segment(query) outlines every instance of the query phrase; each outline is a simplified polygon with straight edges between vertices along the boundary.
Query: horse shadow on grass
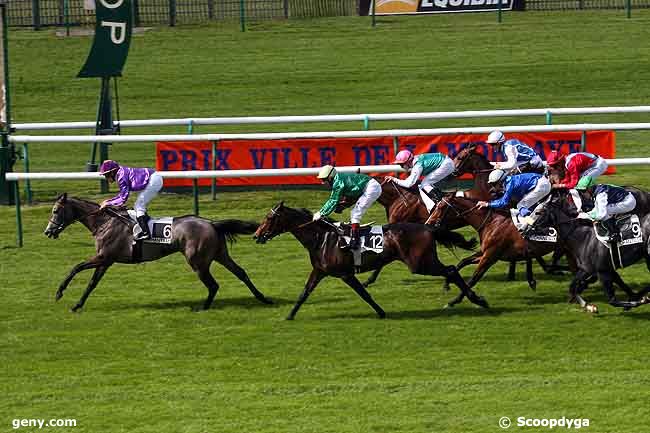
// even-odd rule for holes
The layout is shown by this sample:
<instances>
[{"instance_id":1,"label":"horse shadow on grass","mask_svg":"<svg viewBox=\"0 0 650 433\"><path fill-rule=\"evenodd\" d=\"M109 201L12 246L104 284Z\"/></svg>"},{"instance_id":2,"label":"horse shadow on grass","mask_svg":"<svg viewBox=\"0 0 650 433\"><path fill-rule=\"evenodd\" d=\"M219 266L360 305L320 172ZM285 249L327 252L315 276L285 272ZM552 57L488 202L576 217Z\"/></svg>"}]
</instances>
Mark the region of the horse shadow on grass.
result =
<instances>
[{"instance_id":1,"label":"horse shadow on grass","mask_svg":"<svg viewBox=\"0 0 650 433\"><path fill-rule=\"evenodd\" d=\"M427 320L440 318L457 317L496 317L504 314L525 311L530 309L517 307L492 307L487 309L468 307L455 307L451 308L443 308L422 310L390 311L386 311L386 318L383 320ZM369 319L380 320L374 312L349 314L344 313L328 316L329 319Z\"/></svg>"},{"instance_id":2,"label":"horse shadow on grass","mask_svg":"<svg viewBox=\"0 0 650 433\"><path fill-rule=\"evenodd\" d=\"M270 309L277 307L285 306L294 303L291 300L279 298L271 298L273 304L264 304L251 297L246 297L226 298L220 299L217 297L209 310L219 310L233 308L246 309L248 310L261 308ZM198 299L191 300L176 300L141 303L130 303L119 307L119 308L130 309L170 310L179 309L188 309L193 310L202 305L202 302Z\"/></svg>"}]
</instances>

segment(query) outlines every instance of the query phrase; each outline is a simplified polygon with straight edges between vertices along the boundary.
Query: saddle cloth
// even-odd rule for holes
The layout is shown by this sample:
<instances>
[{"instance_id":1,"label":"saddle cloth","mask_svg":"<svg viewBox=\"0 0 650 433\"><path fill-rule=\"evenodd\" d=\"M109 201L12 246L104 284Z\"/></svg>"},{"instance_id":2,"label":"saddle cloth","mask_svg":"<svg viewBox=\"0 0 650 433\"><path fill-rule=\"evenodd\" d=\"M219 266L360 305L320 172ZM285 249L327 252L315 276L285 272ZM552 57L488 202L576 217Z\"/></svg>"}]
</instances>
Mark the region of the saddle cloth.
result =
<instances>
[{"instance_id":1,"label":"saddle cloth","mask_svg":"<svg viewBox=\"0 0 650 433\"><path fill-rule=\"evenodd\" d=\"M144 240L143 242L149 243L166 244L170 244L172 240L172 231L173 217L164 217L160 218L149 218L148 225L151 235L151 239ZM134 210L128 210L129 217L135 222L133 229L133 234L135 238L142 230L137 222L136 215Z\"/></svg>"},{"instance_id":2,"label":"saddle cloth","mask_svg":"<svg viewBox=\"0 0 650 433\"><path fill-rule=\"evenodd\" d=\"M594 222L594 232L598 240L609 249L611 262L615 269L628 266L636 261L632 259L637 256L637 250L644 249L644 241L642 235L641 225L638 216L635 214L614 217L616 227L620 235L620 240L613 245L609 240L609 234L604 226L598 222Z\"/></svg>"}]
</instances>

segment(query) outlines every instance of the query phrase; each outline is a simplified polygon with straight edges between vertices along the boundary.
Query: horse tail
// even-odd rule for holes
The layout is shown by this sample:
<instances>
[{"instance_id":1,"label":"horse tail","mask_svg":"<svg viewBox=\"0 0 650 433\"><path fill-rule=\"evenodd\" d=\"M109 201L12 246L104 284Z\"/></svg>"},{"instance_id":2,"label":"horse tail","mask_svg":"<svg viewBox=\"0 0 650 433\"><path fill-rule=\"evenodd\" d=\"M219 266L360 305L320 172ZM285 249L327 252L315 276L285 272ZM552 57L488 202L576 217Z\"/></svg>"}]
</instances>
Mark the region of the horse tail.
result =
<instances>
[{"instance_id":1,"label":"horse tail","mask_svg":"<svg viewBox=\"0 0 650 433\"><path fill-rule=\"evenodd\" d=\"M435 240L437 241L447 248L453 250L456 246L466 250L472 250L476 247L478 243L475 237L468 240L465 239L463 235L453 231L443 230L434 230L435 236Z\"/></svg>"},{"instance_id":2,"label":"horse tail","mask_svg":"<svg viewBox=\"0 0 650 433\"><path fill-rule=\"evenodd\" d=\"M254 222L238 220L236 219L228 219L224 220L211 222L212 225L218 233L224 235L227 240L232 243L236 241L237 235L244 234L252 234L256 231L258 224Z\"/></svg>"}]
</instances>

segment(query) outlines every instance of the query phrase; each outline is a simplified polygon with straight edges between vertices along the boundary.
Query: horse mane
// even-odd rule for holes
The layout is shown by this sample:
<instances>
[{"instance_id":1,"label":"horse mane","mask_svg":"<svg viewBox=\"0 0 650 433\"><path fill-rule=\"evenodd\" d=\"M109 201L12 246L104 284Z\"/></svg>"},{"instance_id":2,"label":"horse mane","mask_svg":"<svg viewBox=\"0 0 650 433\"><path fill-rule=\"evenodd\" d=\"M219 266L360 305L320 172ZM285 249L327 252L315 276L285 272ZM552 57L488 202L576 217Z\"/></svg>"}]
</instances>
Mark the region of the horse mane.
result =
<instances>
[{"instance_id":1,"label":"horse mane","mask_svg":"<svg viewBox=\"0 0 650 433\"><path fill-rule=\"evenodd\" d=\"M416 184L409 188L406 188L393 183L394 187L395 187L404 192L408 192L414 195L419 196L419 189L417 185L418 184ZM384 186L389 184L387 183L383 183L387 176L379 175L381 176L373 176L374 179L378 181L381 185L382 187L382 191L384 190Z\"/></svg>"}]
</instances>

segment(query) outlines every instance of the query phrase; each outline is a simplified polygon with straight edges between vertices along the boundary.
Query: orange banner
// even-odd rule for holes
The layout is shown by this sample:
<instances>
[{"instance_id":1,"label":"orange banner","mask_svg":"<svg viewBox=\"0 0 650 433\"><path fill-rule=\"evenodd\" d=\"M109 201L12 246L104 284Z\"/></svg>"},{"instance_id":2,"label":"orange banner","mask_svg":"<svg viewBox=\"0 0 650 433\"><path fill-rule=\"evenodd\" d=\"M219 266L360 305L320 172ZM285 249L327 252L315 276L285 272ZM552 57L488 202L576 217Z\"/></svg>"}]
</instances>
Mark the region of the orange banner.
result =
<instances>
[{"instance_id":1,"label":"orange banner","mask_svg":"<svg viewBox=\"0 0 650 433\"><path fill-rule=\"evenodd\" d=\"M296 168L319 167L326 164L341 166L360 166L390 164L395 154L393 137L371 138L252 140L220 141L216 147L215 165L217 170L275 168ZM157 142L157 167L158 171L181 170L212 170L212 142ZM399 138L399 150L408 149L415 153L442 152L453 158L461 149L471 144L478 144L480 152L486 154L491 161L503 161L502 155L485 144L486 134L459 134L455 135L421 136L405 136ZM581 151L581 132L554 132L550 133L520 133L506 134L507 138L517 138L534 148L543 160L550 151L558 149L568 152ZM280 177L228 178L217 179L219 185L240 186L245 185L320 184L313 176L282 176ZM615 157L615 135L613 131L588 131L586 135L586 151L608 158ZM191 186L192 179L165 179L165 186ZM199 185L206 186L210 184L210 179L199 179ZM611 167L608 174L614 171Z\"/></svg>"}]
</instances>

